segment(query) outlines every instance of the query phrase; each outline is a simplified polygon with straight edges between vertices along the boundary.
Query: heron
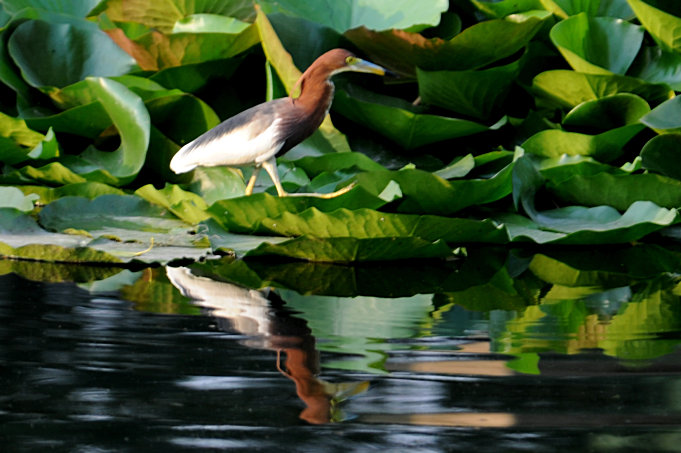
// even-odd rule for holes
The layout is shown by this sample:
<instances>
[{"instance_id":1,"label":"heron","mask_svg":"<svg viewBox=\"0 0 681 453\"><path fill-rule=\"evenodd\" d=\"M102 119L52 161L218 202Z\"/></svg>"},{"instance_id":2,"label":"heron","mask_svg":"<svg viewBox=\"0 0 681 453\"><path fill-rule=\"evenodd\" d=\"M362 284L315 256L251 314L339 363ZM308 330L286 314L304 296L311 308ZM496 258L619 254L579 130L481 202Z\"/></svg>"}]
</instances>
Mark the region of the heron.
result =
<instances>
[{"instance_id":1,"label":"heron","mask_svg":"<svg viewBox=\"0 0 681 453\"><path fill-rule=\"evenodd\" d=\"M336 48L321 55L309 66L296 83L299 93L297 97L285 97L262 103L231 117L184 146L175 154L170 163L171 170L179 174L188 172L197 167L254 165L254 170L245 188L245 195L251 195L260 169L264 167L273 182L280 197L291 195L284 190L281 184L276 165L276 159L313 134L321 124L330 109L334 91L334 85L331 79L336 74L349 71L385 75L386 69L358 57L348 50ZM305 194L329 198L344 192L347 188L332 194Z\"/></svg>"}]
</instances>

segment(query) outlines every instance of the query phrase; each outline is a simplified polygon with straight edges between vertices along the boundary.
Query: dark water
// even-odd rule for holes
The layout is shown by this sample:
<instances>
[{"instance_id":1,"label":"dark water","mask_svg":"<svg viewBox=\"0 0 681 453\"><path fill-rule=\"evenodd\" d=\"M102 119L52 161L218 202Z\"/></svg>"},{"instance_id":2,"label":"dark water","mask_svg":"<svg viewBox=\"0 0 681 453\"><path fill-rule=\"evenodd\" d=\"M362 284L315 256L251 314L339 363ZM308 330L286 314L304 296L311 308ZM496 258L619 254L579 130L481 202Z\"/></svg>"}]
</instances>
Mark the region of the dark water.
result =
<instances>
[{"instance_id":1,"label":"dark water","mask_svg":"<svg viewBox=\"0 0 681 453\"><path fill-rule=\"evenodd\" d=\"M297 263L227 262L205 263L186 268L127 270L2 262L0 281L0 451L102 452L141 451L463 451L681 451L681 263L674 250L653 246L638 246L606 253L574 250L545 254L491 250L469 251L468 258L448 263L402 263L355 267Z\"/></svg>"}]
</instances>

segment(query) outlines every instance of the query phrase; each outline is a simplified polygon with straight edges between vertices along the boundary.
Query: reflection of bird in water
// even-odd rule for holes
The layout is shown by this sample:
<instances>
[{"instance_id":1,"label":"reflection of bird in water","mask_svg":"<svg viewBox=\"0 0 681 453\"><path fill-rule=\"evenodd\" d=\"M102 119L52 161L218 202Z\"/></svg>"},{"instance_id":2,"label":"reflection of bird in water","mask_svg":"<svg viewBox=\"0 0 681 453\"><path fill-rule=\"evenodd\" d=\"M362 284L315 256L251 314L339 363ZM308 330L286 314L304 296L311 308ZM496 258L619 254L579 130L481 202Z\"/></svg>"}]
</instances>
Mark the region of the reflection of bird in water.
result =
<instances>
[{"instance_id":1,"label":"reflection of bird in water","mask_svg":"<svg viewBox=\"0 0 681 453\"><path fill-rule=\"evenodd\" d=\"M319 373L319 355L315 347L315 340L303 319L292 316L284 308L281 300L270 301L261 291L244 288L229 283L216 281L209 278L194 275L187 267L166 267L166 273L171 283L184 295L194 300L196 304L211 310L211 315L220 320L229 322L234 330L251 337L243 343L249 347L268 349L277 351L277 367L281 372L295 383L297 394L308 407L299 415L303 420L317 424L335 421L334 412L336 403L348 397L364 391L369 387L367 382L355 382L334 384L323 381L315 376ZM279 360L281 350L286 354L286 371L282 368Z\"/></svg>"},{"instance_id":2,"label":"reflection of bird in water","mask_svg":"<svg viewBox=\"0 0 681 453\"><path fill-rule=\"evenodd\" d=\"M386 70L376 65L358 58L345 49L333 49L318 57L302 75L296 85L301 88L298 98L286 97L263 103L242 112L213 128L180 149L171 160L170 167L175 173L185 173L199 166L227 166L254 165L255 169L246 187L245 195L251 195L260 168L265 168L275 185L279 196L286 196L277 172L276 157L286 152L310 136L321 124L331 105L334 88L330 79L335 74L348 71L370 73L384 75ZM330 197L347 191L342 189L336 193L317 196Z\"/></svg>"}]
</instances>

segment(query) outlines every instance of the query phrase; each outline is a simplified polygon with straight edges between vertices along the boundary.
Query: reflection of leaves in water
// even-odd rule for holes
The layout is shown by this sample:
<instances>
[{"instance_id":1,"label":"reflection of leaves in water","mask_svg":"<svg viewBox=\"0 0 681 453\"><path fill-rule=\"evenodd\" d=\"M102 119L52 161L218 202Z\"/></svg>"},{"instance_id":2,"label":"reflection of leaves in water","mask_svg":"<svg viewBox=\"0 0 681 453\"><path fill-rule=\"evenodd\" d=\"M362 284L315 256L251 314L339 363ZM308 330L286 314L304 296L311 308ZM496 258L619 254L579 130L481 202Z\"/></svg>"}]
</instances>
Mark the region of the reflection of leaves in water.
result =
<instances>
[{"instance_id":1,"label":"reflection of leaves in water","mask_svg":"<svg viewBox=\"0 0 681 453\"><path fill-rule=\"evenodd\" d=\"M678 337L681 327L681 310L676 292L677 279L662 277L632 287L626 292L624 288L598 293L592 289L576 299L546 299L540 305L528 307L516 317L508 321L503 332L496 332L494 350L511 354L531 352L558 352L570 354L578 353L585 349L602 349L605 354L627 360L637 360L652 359L674 351L681 341ZM614 314L608 315L608 307L612 302L620 306ZM618 296L631 295L630 301L611 299ZM559 292L552 292L551 296L556 297Z\"/></svg>"},{"instance_id":2,"label":"reflection of leaves in water","mask_svg":"<svg viewBox=\"0 0 681 453\"><path fill-rule=\"evenodd\" d=\"M121 272L120 268L92 266L87 266L47 262L0 260L0 276L11 272L29 280L44 282L88 282L101 280Z\"/></svg>"}]
</instances>

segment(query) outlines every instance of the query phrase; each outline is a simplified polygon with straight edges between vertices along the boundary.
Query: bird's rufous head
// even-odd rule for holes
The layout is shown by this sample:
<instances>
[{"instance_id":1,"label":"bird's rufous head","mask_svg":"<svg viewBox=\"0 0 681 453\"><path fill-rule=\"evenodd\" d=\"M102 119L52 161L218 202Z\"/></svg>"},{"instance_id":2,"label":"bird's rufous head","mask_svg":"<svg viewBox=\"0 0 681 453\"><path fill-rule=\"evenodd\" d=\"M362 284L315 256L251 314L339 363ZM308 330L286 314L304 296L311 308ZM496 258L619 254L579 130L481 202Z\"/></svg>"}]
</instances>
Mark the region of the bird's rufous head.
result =
<instances>
[{"instance_id":1,"label":"bird's rufous head","mask_svg":"<svg viewBox=\"0 0 681 453\"><path fill-rule=\"evenodd\" d=\"M318 74L322 73L328 77L330 77L338 73L348 71L370 73L381 75L385 75L385 69L377 65L359 58L349 51L344 49L337 48L326 52L316 59L312 64L305 72L308 74L314 71Z\"/></svg>"}]
</instances>

